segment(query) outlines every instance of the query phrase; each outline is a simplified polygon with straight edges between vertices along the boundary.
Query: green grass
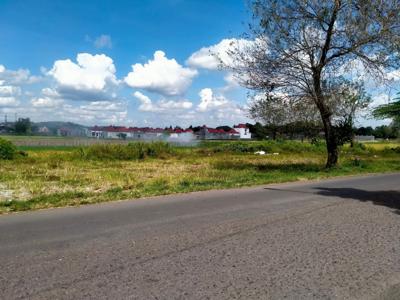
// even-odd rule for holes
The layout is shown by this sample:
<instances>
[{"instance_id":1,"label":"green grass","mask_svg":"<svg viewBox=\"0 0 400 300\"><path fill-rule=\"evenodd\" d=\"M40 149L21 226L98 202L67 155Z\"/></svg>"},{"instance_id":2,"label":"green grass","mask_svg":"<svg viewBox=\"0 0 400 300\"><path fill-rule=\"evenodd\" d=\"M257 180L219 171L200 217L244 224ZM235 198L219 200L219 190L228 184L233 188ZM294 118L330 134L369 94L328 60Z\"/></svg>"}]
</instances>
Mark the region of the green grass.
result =
<instances>
[{"instance_id":1,"label":"green grass","mask_svg":"<svg viewBox=\"0 0 400 300\"><path fill-rule=\"evenodd\" d=\"M74 150L80 148L76 146L17 146L18 150L25 151L69 151Z\"/></svg>"},{"instance_id":2,"label":"green grass","mask_svg":"<svg viewBox=\"0 0 400 300\"><path fill-rule=\"evenodd\" d=\"M4 213L44 208L87 204L122 199L126 199L186 192L237 187L301 180L319 179L337 176L400 171L400 154L394 150L399 144L380 147L375 143L372 148L369 144L352 148L348 146L343 147L339 167L329 170L324 170L325 154L323 145L314 145L292 141L282 142L268 142L203 142L196 147L173 147L161 144L150 146L137 143L133 145L107 145L84 147L27 147L22 149L28 153L27 157L20 156L13 160L0 160L0 213ZM253 151L261 149L267 150L270 155L258 156ZM280 155L271 155L274 151ZM137 155L138 151L144 155Z\"/></svg>"}]
</instances>

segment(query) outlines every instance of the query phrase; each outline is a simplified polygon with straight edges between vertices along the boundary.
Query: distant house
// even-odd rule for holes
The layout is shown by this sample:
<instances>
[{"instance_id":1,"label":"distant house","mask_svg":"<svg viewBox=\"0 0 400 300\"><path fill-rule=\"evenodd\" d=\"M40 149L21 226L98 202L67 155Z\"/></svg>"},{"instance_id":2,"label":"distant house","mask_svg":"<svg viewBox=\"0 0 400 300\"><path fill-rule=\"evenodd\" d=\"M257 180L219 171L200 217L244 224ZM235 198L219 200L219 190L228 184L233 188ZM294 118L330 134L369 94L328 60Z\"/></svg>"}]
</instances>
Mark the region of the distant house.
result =
<instances>
[{"instance_id":1,"label":"distant house","mask_svg":"<svg viewBox=\"0 0 400 300\"><path fill-rule=\"evenodd\" d=\"M147 127L141 128L135 127L113 126L108 126L102 127L96 126L92 127L88 132L89 137L97 138L120 139L150 140L159 140L164 139L165 132L164 129L158 128L151 128Z\"/></svg>"},{"instance_id":2,"label":"distant house","mask_svg":"<svg viewBox=\"0 0 400 300\"><path fill-rule=\"evenodd\" d=\"M172 129L168 130L169 138L168 136L168 141L172 142L187 143L194 141L196 139L196 135L195 137L193 130L189 129L185 129L175 128L176 129Z\"/></svg>"},{"instance_id":3,"label":"distant house","mask_svg":"<svg viewBox=\"0 0 400 300\"><path fill-rule=\"evenodd\" d=\"M249 128L244 124L239 124L234 126L234 129L239 132L240 136L240 139L251 139L251 134Z\"/></svg>"},{"instance_id":4,"label":"distant house","mask_svg":"<svg viewBox=\"0 0 400 300\"><path fill-rule=\"evenodd\" d=\"M183 129L178 128L174 129L167 130L168 134L169 133L170 138L178 138L185 135L192 136L193 134L193 130L189 129Z\"/></svg>"},{"instance_id":5,"label":"distant house","mask_svg":"<svg viewBox=\"0 0 400 300\"><path fill-rule=\"evenodd\" d=\"M103 129L101 127L95 126L91 128L90 129L88 132L89 137L98 138L105 138Z\"/></svg>"},{"instance_id":6,"label":"distant house","mask_svg":"<svg viewBox=\"0 0 400 300\"><path fill-rule=\"evenodd\" d=\"M59 128L57 131L57 135L60 136L66 137L71 136L72 136L72 131L68 128L66 128L62 127L64 128Z\"/></svg>"},{"instance_id":7,"label":"distant house","mask_svg":"<svg viewBox=\"0 0 400 300\"><path fill-rule=\"evenodd\" d=\"M0 123L0 133L10 133L14 132L14 124L9 122L3 122L5 123Z\"/></svg>"},{"instance_id":8,"label":"distant house","mask_svg":"<svg viewBox=\"0 0 400 300\"><path fill-rule=\"evenodd\" d=\"M141 128L137 127L129 127L128 129L129 135L128 133L128 138L131 138L137 140L162 140L166 138L166 133L164 129L160 128L155 128L145 127Z\"/></svg>"},{"instance_id":9,"label":"distant house","mask_svg":"<svg viewBox=\"0 0 400 300\"><path fill-rule=\"evenodd\" d=\"M88 130L88 136L93 138L118 139L147 140L167 140L173 142L188 142L195 139L208 140L223 140L240 139L241 133L234 129L225 130L223 129L210 128L205 125L194 133L192 129L183 129L178 127L174 129L168 129L144 127L133 127L115 126L109 125L111 126L94 126Z\"/></svg>"},{"instance_id":10,"label":"distant house","mask_svg":"<svg viewBox=\"0 0 400 300\"><path fill-rule=\"evenodd\" d=\"M51 134L50 133L50 131L48 127L44 126L38 128L38 133L45 135Z\"/></svg>"},{"instance_id":11,"label":"distant house","mask_svg":"<svg viewBox=\"0 0 400 300\"><path fill-rule=\"evenodd\" d=\"M239 139L240 137L240 133L234 129L227 131L220 129L211 128L204 125L197 134L198 138L198 139L209 140L233 139Z\"/></svg>"},{"instance_id":12,"label":"distant house","mask_svg":"<svg viewBox=\"0 0 400 300\"><path fill-rule=\"evenodd\" d=\"M85 128L76 128L66 127L62 127L57 129L57 134L58 136L69 137L80 137L87 136L87 129Z\"/></svg>"}]
</instances>

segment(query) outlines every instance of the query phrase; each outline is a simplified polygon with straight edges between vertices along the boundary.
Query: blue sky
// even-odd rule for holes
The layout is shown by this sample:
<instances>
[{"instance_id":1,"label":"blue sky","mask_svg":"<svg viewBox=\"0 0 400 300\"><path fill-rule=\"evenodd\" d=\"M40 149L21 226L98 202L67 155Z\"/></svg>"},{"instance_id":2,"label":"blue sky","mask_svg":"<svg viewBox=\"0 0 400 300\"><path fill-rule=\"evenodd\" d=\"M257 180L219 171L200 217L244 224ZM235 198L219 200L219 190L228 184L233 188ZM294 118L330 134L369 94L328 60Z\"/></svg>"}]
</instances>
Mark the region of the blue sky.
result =
<instances>
[{"instance_id":1,"label":"blue sky","mask_svg":"<svg viewBox=\"0 0 400 300\"><path fill-rule=\"evenodd\" d=\"M0 1L0 115L8 114L29 117L35 121L66 120L90 125L99 124L118 124L144 126L192 125L222 125L248 121L245 110L246 100L246 91L238 86L226 71L218 70L208 51L220 52L227 49L230 39L239 37L245 30L250 17L245 0L190 0L102 1L18 0Z\"/></svg>"}]
</instances>

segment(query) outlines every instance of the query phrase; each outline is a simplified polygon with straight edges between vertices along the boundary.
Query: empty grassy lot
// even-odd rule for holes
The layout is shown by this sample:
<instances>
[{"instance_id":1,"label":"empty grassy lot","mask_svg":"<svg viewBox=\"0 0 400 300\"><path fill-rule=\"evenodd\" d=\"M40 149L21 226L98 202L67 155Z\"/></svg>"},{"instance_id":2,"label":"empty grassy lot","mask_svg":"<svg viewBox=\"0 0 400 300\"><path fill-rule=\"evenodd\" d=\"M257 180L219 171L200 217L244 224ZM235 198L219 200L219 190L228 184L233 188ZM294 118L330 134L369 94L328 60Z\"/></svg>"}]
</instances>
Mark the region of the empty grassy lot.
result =
<instances>
[{"instance_id":1,"label":"empty grassy lot","mask_svg":"<svg viewBox=\"0 0 400 300\"><path fill-rule=\"evenodd\" d=\"M325 153L323 144L314 145L294 141L278 142L267 141L263 142L215 142L201 143L193 147L178 147L168 146L146 151L137 155L137 146L126 152L126 145L77 147L20 147L29 155L20 156L13 160L0 160L0 213L64 206L77 205L107 201L203 190L229 188L299 180L320 179L335 176L400 171L400 143L358 145L354 148L342 147L340 166L329 171L324 169ZM264 150L269 155L254 155L256 150Z\"/></svg>"}]
</instances>

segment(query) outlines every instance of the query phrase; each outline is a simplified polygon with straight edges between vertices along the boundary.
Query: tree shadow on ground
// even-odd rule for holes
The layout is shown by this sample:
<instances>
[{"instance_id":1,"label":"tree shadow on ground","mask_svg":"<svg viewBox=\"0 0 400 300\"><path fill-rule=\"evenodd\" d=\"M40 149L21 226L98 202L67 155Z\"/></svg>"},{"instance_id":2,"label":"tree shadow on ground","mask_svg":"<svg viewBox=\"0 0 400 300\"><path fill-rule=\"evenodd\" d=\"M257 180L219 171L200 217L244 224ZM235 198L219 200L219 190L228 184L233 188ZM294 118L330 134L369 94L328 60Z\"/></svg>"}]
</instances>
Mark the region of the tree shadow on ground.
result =
<instances>
[{"instance_id":1,"label":"tree shadow on ground","mask_svg":"<svg viewBox=\"0 0 400 300\"><path fill-rule=\"evenodd\" d=\"M357 200L363 202L371 202L375 205L385 206L389 208L394 209L396 214L400 214L400 191L369 191L353 188L337 188L319 187L314 188L320 191L316 193L323 196L336 197Z\"/></svg>"}]
</instances>

